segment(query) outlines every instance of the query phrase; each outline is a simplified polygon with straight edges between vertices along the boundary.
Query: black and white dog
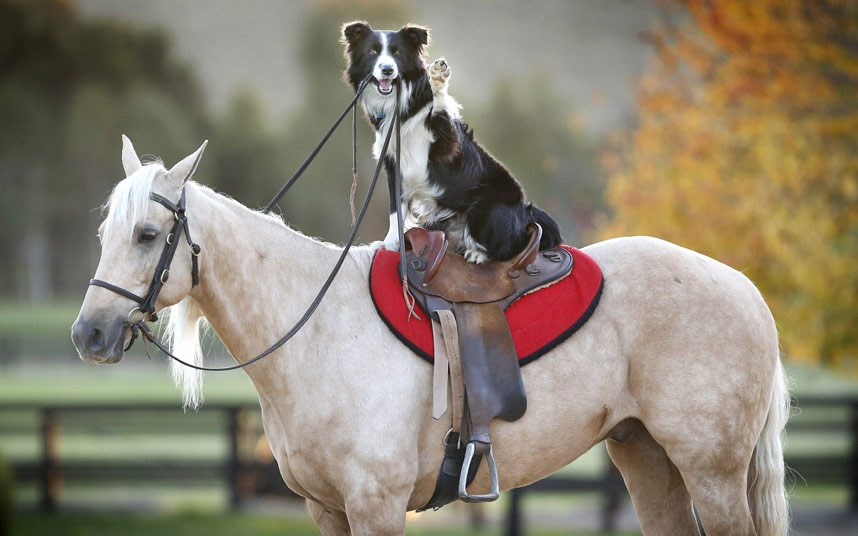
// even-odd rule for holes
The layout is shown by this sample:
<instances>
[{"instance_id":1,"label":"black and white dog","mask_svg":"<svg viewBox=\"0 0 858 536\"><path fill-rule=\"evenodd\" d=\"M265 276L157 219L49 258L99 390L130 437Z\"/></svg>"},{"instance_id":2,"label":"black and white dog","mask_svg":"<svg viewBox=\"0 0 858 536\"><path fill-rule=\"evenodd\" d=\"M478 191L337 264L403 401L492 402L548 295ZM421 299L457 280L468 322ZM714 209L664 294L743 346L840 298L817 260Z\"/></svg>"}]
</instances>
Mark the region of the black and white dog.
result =
<instances>
[{"instance_id":1,"label":"black and white dog","mask_svg":"<svg viewBox=\"0 0 858 536\"><path fill-rule=\"evenodd\" d=\"M401 84L399 104L402 121L401 136L402 206L411 223L430 229L441 229L447 234L451 247L474 263L512 258L525 247L529 237L527 226L530 222L538 222L544 229L540 249L549 249L562 243L557 223L548 214L525 200L522 188L510 172L475 141L472 130L460 119L460 105L447 93L451 71L443 57L427 67L424 58L424 48L429 42L429 29L409 24L398 31L375 31L364 21L344 24L342 29L347 63L345 79L355 90L371 72L373 87L365 90L361 98L361 104L377 133L373 150L375 158L384 158L391 193L390 228L384 242L386 249L398 249L397 219L393 202L395 142L391 141L387 155L379 155L387 129L391 126L396 98L395 84Z\"/></svg>"}]
</instances>

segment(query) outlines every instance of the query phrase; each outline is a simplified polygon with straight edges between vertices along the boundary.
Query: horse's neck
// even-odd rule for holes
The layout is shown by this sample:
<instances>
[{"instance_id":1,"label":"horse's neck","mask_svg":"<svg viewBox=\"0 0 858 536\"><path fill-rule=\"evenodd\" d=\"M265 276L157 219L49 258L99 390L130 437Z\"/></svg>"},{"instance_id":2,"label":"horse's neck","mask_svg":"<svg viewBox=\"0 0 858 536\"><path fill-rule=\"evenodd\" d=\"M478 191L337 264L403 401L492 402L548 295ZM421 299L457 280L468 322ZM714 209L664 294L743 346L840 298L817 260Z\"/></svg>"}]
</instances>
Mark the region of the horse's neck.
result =
<instances>
[{"instance_id":1,"label":"horse's neck","mask_svg":"<svg viewBox=\"0 0 858 536\"><path fill-rule=\"evenodd\" d=\"M226 347L238 361L242 362L266 349L283 335L300 317L322 284L328 270L335 262L339 250L329 245L316 241L290 229L277 219L254 212L238 203L194 183L188 194L188 215L193 227L191 232L202 248L199 286L192 295ZM293 342L287 344L289 360L275 354L250 368L248 372L257 385L268 375L282 370L283 362L299 359L301 352L293 351L301 346L300 333Z\"/></svg>"}]
</instances>

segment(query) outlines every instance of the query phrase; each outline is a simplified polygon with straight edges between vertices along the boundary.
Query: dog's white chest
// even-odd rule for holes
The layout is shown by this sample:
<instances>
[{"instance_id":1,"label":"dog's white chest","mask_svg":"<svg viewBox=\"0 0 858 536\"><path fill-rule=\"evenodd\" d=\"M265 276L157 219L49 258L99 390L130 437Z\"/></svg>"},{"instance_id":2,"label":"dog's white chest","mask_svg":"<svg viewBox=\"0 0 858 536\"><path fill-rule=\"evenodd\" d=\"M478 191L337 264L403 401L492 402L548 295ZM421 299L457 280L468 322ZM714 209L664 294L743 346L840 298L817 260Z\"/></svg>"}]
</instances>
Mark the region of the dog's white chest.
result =
<instances>
[{"instance_id":1,"label":"dog's white chest","mask_svg":"<svg viewBox=\"0 0 858 536\"><path fill-rule=\"evenodd\" d=\"M439 209L436 200L443 192L440 187L430 184L428 177L428 162L430 146L434 140L431 132L426 125L426 119L431 110L431 105L427 105L416 114L403 123L401 130L402 149L399 155L401 168L403 201L420 224L435 222L448 217L453 213L448 209ZM388 122L386 119L376 134L373 152L375 157L379 158L388 127ZM396 159L395 132L388 147L387 155Z\"/></svg>"}]
</instances>

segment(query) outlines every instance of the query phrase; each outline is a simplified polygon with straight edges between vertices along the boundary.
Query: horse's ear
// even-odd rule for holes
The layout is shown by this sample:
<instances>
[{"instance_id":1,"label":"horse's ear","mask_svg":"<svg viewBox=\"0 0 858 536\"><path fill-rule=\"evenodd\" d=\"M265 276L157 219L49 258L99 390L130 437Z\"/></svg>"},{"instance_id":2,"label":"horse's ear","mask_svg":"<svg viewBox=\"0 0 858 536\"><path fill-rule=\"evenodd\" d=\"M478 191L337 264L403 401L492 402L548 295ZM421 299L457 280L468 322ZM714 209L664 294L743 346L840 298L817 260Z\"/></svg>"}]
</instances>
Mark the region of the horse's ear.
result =
<instances>
[{"instance_id":1,"label":"horse's ear","mask_svg":"<svg viewBox=\"0 0 858 536\"><path fill-rule=\"evenodd\" d=\"M343 25L342 30L342 37L341 42L346 45L349 50L369 34L372 30L369 24L364 21L352 21Z\"/></svg>"},{"instance_id":2,"label":"horse's ear","mask_svg":"<svg viewBox=\"0 0 858 536\"><path fill-rule=\"evenodd\" d=\"M208 142L206 139L199 149L192 154L186 157L173 166L169 171L170 180L176 182L176 186L180 186L190 179L195 171Z\"/></svg>"},{"instance_id":3,"label":"horse's ear","mask_svg":"<svg viewBox=\"0 0 858 536\"><path fill-rule=\"evenodd\" d=\"M122 139L123 146L122 151L122 162L126 177L130 176L141 168L142 166L141 162L130 140L127 136L123 134Z\"/></svg>"}]
</instances>

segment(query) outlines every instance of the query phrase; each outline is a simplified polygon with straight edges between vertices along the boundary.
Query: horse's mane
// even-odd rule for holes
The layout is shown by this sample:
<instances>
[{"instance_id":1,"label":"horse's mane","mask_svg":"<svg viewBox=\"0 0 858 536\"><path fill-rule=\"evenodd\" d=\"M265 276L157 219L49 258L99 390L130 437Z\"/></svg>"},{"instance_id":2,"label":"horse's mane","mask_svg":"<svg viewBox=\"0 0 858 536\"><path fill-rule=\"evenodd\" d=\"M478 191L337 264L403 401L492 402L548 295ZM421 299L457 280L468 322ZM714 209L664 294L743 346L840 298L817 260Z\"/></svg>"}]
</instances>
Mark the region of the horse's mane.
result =
<instances>
[{"instance_id":1,"label":"horse's mane","mask_svg":"<svg viewBox=\"0 0 858 536\"><path fill-rule=\"evenodd\" d=\"M130 240L135 227L147 217L150 200L149 196L156 178L162 173L168 172L158 160L147 164L117 184L103 206L106 216L99 230L99 237L103 243L113 232L126 232ZM184 360L198 366L203 366L203 354L200 340L201 330L206 328L208 324L197 302L192 297L188 296L176 304L166 309L165 337L172 352ZM183 404L186 409L197 409L202 405L203 372L183 365L170 359L171 374L176 385L183 392ZM192 181L193 187L210 194L221 197L276 226L282 227L285 232L291 232L333 248L339 247L304 235L286 224L279 215L262 213L249 208L235 200L204 185ZM363 273L368 274L373 255L379 244L372 247L353 247L349 254Z\"/></svg>"}]
</instances>

